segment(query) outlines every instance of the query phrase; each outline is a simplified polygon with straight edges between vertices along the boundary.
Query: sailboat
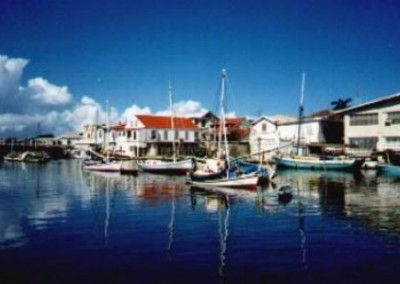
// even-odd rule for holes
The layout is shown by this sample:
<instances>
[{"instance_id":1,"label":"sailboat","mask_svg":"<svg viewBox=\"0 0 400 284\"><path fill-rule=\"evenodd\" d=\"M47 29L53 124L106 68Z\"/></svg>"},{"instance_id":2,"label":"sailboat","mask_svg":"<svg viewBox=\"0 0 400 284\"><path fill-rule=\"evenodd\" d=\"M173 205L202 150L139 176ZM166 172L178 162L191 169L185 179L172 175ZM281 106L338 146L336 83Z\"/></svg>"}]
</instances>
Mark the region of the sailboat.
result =
<instances>
[{"instance_id":1,"label":"sailboat","mask_svg":"<svg viewBox=\"0 0 400 284\"><path fill-rule=\"evenodd\" d=\"M159 174L163 174L184 175L190 172L194 169L194 163L192 159L177 160L175 138L172 138L172 143L173 161L168 161L149 159L138 163L138 168L143 171L146 172ZM172 95L172 91L171 82L169 82L168 95L169 93L169 101L171 117L170 124L172 132L173 134L175 131L175 119L173 114Z\"/></svg>"},{"instance_id":2,"label":"sailboat","mask_svg":"<svg viewBox=\"0 0 400 284\"><path fill-rule=\"evenodd\" d=\"M120 172L121 170L121 163L115 161L111 161L109 156L109 152L107 149L107 156L105 157L100 154L93 152L95 151L89 151L92 153L104 159L99 162L89 163L85 163L84 162L83 167L85 170L102 172ZM107 116L107 121L106 125L109 130L109 125L108 102L107 103L107 108L106 106ZM105 144L107 148L108 145L108 133L106 133L106 139Z\"/></svg>"},{"instance_id":3,"label":"sailboat","mask_svg":"<svg viewBox=\"0 0 400 284\"><path fill-rule=\"evenodd\" d=\"M195 171L190 174L190 179L193 181L202 181L209 180L220 179L224 177L234 175L234 169L230 174L229 171L230 166L229 163L229 156L225 123L224 101L225 97L226 72L223 68L222 73L220 96L220 115L218 139L217 157L211 158L206 159L205 163L199 167ZM222 141L224 141L224 145L222 145Z\"/></svg>"},{"instance_id":4,"label":"sailboat","mask_svg":"<svg viewBox=\"0 0 400 284\"><path fill-rule=\"evenodd\" d=\"M226 70L223 68L222 73L220 95L220 108L221 116L218 146L218 158L221 158L217 163L218 166L216 170L212 171L207 171L207 168L198 170L192 173L189 178L189 182L194 186L203 187L233 187L255 189L258 182L258 174L256 170L242 175L237 174L231 169L229 151L225 122L224 102L225 96L225 92ZM224 144L222 148L222 139Z\"/></svg>"},{"instance_id":5,"label":"sailboat","mask_svg":"<svg viewBox=\"0 0 400 284\"><path fill-rule=\"evenodd\" d=\"M326 158L310 156L300 155L300 146L301 126L303 117L303 113L304 107L303 108L304 99L305 79L306 75L303 71L302 77L301 90L299 111L298 124L297 147L297 152L295 155L287 156L275 156L274 160L276 167L281 168L309 169L318 170L355 170L360 168L364 160L351 159L343 157L333 158Z\"/></svg>"}]
</instances>

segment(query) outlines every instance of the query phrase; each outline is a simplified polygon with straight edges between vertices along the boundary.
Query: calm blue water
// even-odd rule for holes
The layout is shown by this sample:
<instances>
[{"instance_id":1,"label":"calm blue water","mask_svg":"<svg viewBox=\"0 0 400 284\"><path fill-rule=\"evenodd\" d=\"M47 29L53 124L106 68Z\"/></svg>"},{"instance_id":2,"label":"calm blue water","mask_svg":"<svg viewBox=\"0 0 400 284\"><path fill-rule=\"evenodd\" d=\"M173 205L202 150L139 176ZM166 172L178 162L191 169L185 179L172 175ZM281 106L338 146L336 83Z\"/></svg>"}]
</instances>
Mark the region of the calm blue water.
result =
<instances>
[{"instance_id":1,"label":"calm blue water","mask_svg":"<svg viewBox=\"0 0 400 284\"><path fill-rule=\"evenodd\" d=\"M348 173L305 171L280 171L275 186L270 185L255 192L246 191L207 193L192 189L185 184L185 178L142 174L137 177L83 172L78 161L52 161L45 165L3 163L0 168L0 283L134 283L256 283L261 282L324 283L371 283L400 280L400 183L388 177L378 176L373 172L367 172L359 177ZM285 202L278 202L278 189L289 184L293 189L292 199Z\"/></svg>"}]
</instances>

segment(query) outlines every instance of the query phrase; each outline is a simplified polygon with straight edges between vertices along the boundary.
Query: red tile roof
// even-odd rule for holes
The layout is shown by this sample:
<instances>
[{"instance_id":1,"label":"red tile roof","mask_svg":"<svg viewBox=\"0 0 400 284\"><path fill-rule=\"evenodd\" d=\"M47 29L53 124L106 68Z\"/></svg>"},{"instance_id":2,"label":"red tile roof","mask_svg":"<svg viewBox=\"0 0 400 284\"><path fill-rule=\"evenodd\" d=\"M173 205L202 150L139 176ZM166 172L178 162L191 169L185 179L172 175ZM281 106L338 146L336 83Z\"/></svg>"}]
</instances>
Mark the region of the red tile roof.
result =
<instances>
[{"instance_id":1,"label":"red tile roof","mask_svg":"<svg viewBox=\"0 0 400 284\"><path fill-rule=\"evenodd\" d=\"M111 126L110 128L117 131L121 131L125 130L126 126L126 124L123 124L119 123L121 124Z\"/></svg>"},{"instance_id":2,"label":"red tile roof","mask_svg":"<svg viewBox=\"0 0 400 284\"><path fill-rule=\"evenodd\" d=\"M240 125L244 120L244 118L226 118L225 121L226 126L231 127L235 127L240 126ZM214 121L213 125L216 127L219 127L220 123L220 122L219 118L218 120L214 120Z\"/></svg>"},{"instance_id":3,"label":"red tile roof","mask_svg":"<svg viewBox=\"0 0 400 284\"><path fill-rule=\"evenodd\" d=\"M169 116L165 116L145 115L136 115L137 118L143 123L145 127L150 128L161 128L168 129L172 128L171 121L171 117ZM199 128L193 123L191 119L183 117L174 117L174 127L177 129L190 129L195 130Z\"/></svg>"}]
</instances>

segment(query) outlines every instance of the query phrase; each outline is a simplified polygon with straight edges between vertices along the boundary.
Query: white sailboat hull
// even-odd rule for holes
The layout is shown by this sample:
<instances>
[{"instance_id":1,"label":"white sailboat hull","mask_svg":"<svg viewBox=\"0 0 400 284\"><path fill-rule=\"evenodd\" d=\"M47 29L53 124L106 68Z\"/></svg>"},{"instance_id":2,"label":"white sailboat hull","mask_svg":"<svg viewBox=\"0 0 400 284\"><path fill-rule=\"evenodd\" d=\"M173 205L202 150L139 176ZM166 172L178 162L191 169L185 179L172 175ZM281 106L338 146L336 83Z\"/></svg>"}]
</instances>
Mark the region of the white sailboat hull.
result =
<instances>
[{"instance_id":1,"label":"white sailboat hull","mask_svg":"<svg viewBox=\"0 0 400 284\"><path fill-rule=\"evenodd\" d=\"M103 172L120 172L121 170L121 164L119 163L98 163L100 164L86 165L83 166L85 170Z\"/></svg>"},{"instance_id":2,"label":"white sailboat hull","mask_svg":"<svg viewBox=\"0 0 400 284\"><path fill-rule=\"evenodd\" d=\"M237 188L252 189L256 189L258 182L259 177L256 173L252 173L250 174L244 175L237 177L233 177L220 179L216 180L194 181L189 181L193 186L198 187L210 188L211 187L222 187Z\"/></svg>"},{"instance_id":3,"label":"white sailboat hull","mask_svg":"<svg viewBox=\"0 0 400 284\"><path fill-rule=\"evenodd\" d=\"M194 164L192 159L184 159L186 160L176 161L171 161L151 160L147 160L143 162L139 162L137 167L141 170L145 172L161 174L185 174L193 170L194 168Z\"/></svg>"}]
</instances>

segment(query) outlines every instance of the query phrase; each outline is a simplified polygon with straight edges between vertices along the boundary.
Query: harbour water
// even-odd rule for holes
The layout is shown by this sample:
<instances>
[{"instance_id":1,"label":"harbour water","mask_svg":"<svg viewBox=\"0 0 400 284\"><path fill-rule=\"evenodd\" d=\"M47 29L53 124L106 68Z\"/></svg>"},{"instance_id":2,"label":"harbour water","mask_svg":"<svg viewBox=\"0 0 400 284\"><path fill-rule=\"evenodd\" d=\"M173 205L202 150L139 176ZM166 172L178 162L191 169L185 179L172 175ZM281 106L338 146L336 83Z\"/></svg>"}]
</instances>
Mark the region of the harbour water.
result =
<instances>
[{"instance_id":1,"label":"harbour water","mask_svg":"<svg viewBox=\"0 0 400 284\"><path fill-rule=\"evenodd\" d=\"M136 176L125 176L118 173L104 174L83 171L77 160L58 160L43 165L4 162L0 167L0 283L215 283L335 283L375 283L379 281L394 282L400 280L400 181L368 171L358 175L340 172L296 171L279 171L276 182L256 191L228 191L209 193L191 188L185 182L185 177L170 177L147 174ZM278 198L281 186L290 186L293 194L282 200Z\"/></svg>"}]
</instances>

